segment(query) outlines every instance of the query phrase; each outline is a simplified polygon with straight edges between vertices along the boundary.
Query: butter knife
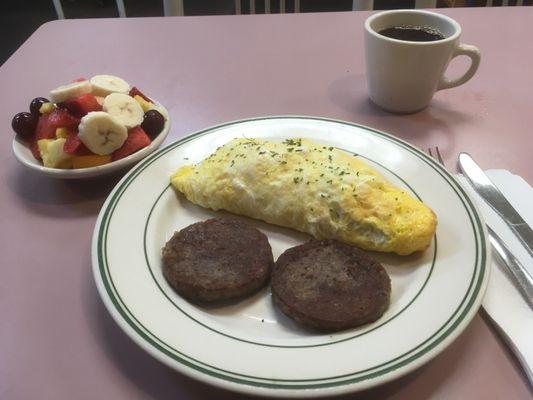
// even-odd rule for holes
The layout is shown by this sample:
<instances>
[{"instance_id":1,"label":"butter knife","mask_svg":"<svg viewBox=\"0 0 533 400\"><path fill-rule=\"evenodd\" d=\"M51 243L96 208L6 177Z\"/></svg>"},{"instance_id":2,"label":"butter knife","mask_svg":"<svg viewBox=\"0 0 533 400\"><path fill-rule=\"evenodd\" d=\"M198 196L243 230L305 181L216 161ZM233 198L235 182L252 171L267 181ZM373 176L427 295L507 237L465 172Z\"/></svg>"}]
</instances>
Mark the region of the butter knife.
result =
<instances>
[{"instance_id":1,"label":"butter knife","mask_svg":"<svg viewBox=\"0 0 533 400\"><path fill-rule=\"evenodd\" d=\"M459 154L459 159L458 163L461 170L476 191L502 218L532 257L533 257L533 231L499 190L477 164L468 153L463 152Z\"/></svg>"},{"instance_id":2,"label":"butter knife","mask_svg":"<svg viewBox=\"0 0 533 400\"><path fill-rule=\"evenodd\" d=\"M520 290L524 299L533 311L533 278L515 256L511 252L505 244L493 230L487 225L487 229L489 234L489 238L494 252L501 262L508 270L516 284Z\"/></svg>"}]
</instances>

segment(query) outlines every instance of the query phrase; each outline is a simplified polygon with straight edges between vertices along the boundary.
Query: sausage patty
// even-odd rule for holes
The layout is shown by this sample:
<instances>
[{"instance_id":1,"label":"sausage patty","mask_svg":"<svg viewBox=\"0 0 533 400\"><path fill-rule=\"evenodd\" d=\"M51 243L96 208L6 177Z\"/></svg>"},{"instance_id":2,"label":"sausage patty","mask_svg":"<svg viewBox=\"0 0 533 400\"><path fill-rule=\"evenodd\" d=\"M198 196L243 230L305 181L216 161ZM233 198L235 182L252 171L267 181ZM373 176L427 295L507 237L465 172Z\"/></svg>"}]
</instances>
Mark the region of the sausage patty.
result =
<instances>
[{"instance_id":1,"label":"sausage patty","mask_svg":"<svg viewBox=\"0 0 533 400\"><path fill-rule=\"evenodd\" d=\"M278 258L272 273L271 284L274 303L287 315L303 325L323 331L334 331L353 327L377 320L388 307L390 300L391 285L389 277L381 264L353 246L333 240L314 240L301 245L288 249Z\"/></svg>"},{"instance_id":2,"label":"sausage patty","mask_svg":"<svg viewBox=\"0 0 533 400\"><path fill-rule=\"evenodd\" d=\"M162 251L163 257L163 274L172 287L181 295L193 301L200 302L211 302L237 298L255 292L267 284L273 265L273 256L267 237L257 229L235 219L211 219L193 224L178 232L167 242Z\"/></svg>"}]
</instances>

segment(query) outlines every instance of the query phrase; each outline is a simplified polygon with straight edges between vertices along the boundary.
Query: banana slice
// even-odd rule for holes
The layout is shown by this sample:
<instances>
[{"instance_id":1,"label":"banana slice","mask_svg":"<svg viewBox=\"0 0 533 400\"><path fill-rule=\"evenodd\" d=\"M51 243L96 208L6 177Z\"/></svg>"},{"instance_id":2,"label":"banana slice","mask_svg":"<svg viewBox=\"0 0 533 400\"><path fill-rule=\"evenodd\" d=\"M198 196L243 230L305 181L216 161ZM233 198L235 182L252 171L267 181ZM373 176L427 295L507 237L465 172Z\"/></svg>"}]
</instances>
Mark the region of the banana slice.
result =
<instances>
[{"instance_id":1,"label":"banana slice","mask_svg":"<svg viewBox=\"0 0 533 400\"><path fill-rule=\"evenodd\" d=\"M113 93L105 97L102 107L108 113L129 129L139 125L142 123L144 115L143 109L137 101L129 95L120 93Z\"/></svg>"},{"instance_id":2,"label":"banana slice","mask_svg":"<svg viewBox=\"0 0 533 400\"><path fill-rule=\"evenodd\" d=\"M73 98L89 93L91 93L92 89L90 81L80 81L61 86L57 88L50 91L50 98L53 103L58 103L63 102L71 98Z\"/></svg>"},{"instance_id":3,"label":"banana slice","mask_svg":"<svg viewBox=\"0 0 533 400\"><path fill-rule=\"evenodd\" d=\"M91 78L90 82L92 86L92 93L96 96L100 96L104 97L112 93L129 93L130 87L129 83L121 78L115 76L109 75L96 75Z\"/></svg>"},{"instance_id":4,"label":"banana slice","mask_svg":"<svg viewBox=\"0 0 533 400\"><path fill-rule=\"evenodd\" d=\"M123 145L127 137L127 128L115 118L106 112L100 111L95 112L90 112L81 119L79 126L79 131L78 135L80 139L85 145L90 150L94 153L100 155L107 155L112 153Z\"/></svg>"}]
</instances>

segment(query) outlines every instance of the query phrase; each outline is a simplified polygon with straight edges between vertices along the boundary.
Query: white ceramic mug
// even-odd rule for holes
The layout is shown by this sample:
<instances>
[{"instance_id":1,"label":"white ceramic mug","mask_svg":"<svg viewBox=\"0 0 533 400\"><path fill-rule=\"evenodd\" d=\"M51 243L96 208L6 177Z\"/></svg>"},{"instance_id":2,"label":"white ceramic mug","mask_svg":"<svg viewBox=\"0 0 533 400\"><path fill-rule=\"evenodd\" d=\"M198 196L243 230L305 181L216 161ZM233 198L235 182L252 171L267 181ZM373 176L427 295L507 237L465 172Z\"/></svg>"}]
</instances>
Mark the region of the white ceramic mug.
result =
<instances>
[{"instance_id":1,"label":"white ceramic mug","mask_svg":"<svg viewBox=\"0 0 533 400\"><path fill-rule=\"evenodd\" d=\"M384 109L392 112L409 113L419 111L428 105L435 91L454 87L463 84L475 74L480 62L480 53L477 47L459 43L461 28L457 22L447 16L423 10L391 10L372 15L365 21L365 44L366 72L370 99ZM384 29L402 25L415 26L432 26L444 35L444 39L424 42L406 41L387 37L378 33ZM465 55L471 58L470 68L457 79L448 79L443 75L451 59L460 55Z\"/></svg>"}]
</instances>

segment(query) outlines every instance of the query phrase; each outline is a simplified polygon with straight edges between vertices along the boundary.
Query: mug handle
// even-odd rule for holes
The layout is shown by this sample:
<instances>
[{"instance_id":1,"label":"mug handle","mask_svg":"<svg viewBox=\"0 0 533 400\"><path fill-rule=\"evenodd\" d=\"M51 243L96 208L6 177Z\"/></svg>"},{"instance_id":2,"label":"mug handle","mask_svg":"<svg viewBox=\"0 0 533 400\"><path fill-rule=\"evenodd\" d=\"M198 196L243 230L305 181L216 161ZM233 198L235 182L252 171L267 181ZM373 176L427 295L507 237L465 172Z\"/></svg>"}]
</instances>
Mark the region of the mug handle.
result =
<instances>
[{"instance_id":1,"label":"mug handle","mask_svg":"<svg viewBox=\"0 0 533 400\"><path fill-rule=\"evenodd\" d=\"M478 68L480 61L481 56L478 48L472 45L463 44L459 44L454 50L452 55L452 59L458 56L462 55L466 55L471 59L471 63L467 71L460 77L453 79L449 79L442 75L438 85L437 90L452 88L460 85L468 81L474 75Z\"/></svg>"}]
</instances>

